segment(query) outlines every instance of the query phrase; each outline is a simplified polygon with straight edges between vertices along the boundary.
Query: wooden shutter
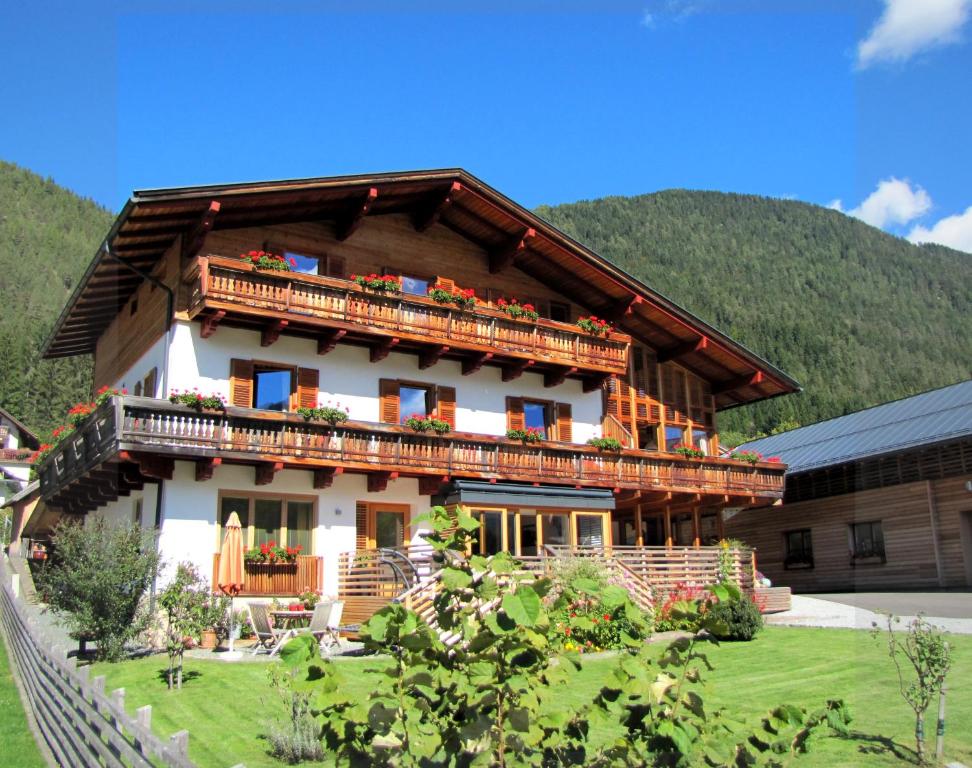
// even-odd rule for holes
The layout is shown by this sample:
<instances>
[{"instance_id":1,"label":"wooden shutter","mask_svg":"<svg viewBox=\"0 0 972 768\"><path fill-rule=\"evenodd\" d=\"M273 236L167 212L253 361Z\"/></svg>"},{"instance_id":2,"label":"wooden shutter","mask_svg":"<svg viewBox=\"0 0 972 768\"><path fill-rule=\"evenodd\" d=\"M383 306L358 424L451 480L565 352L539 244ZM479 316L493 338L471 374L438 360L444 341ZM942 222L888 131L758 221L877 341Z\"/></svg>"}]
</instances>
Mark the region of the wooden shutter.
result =
<instances>
[{"instance_id":1,"label":"wooden shutter","mask_svg":"<svg viewBox=\"0 0 972 768\"><path fill-rule=\"evenodd\" d=\"M556 411L556 419L557 439L562 442L573 442L572 429L572 408L570 403L557 403L555 407Z\"/></svg>"},{"instance_id":2,"label":"wooden shutter","mask_svg":"<svg viewBox=\"0 0 972 768\"><path fill-rule=\"evenodd\" d=\"M398 425L400 422L400 386L398 380L381 379L379 391L379 413L381 422L385 423Z\"/></svg>"},{"instance_id":3,"label":"wooden shutter","mask_svg":"<svg viewBox=\"0 0 972 768\"><path fill-rule=\"evenodd\" d=\"M326 269L326 275L330 277L339 278L345 278L345 260L343 257L335 256L325 256L327 262Z\"/></svg>"},{"instance_id":4,"label":"wooden shutter","mask_svg":"<svg viewBox=\"0 0 972 768\"><path fill-rule=\"evenodd\" d=\"M455 290L455 282L451 279L446 277L436 276L435 286L444 290L451 292Z\"/></svg>"},{"instance_id":5,"label":"wooden shutter","mask_svg":"<svg viewBox=\"0 0 972 768\"><path fill-rule=\"evenodd\" d=\"M506 397L507 425L508 430L521 430L525 429L524 403L522 398L514 397Z\"/></svg>"},{"instance_id":6,"label":"wooden shutter","mask_svg":"<svg viewBox=\"0 0 972 768\"><path fill-rule=\"evenodd\" d=\"M356 551L359 553L370 548L369 543L368 518L369 516L368 503L359 501L356 504L356 513L355 517L356 531Z\"/></svg>"},{"instance_id":7,"label":"wooden shutter","mask_svg":"<svg viewBox=\"0 0 972 768\"><path fill-rule=\"evenodd\" d=\"M442 420L447 422L454 431L456 427L456 391L455 387L438 386L436 396L436 405L437 417Z\"/></svg>"},{"instance_id":8,"label":"wooden shutter","mask_svg":"<svg viewBox=\"0 0 972 768\"><path fill-rule=\"evenodd\" d=\"M319 373L318 369L305 368L297 368L297 391L296 406L304 408L316 408L318 403L319 379Z\"/></svg>"},{"instance_id":9,"label":"wooden shutter","mask_svg":"<svg viewBox=\"0 0 972 768\"><path fill-rule=\"evenodd\" d=\"M253 406L254 372L254 365L252 360L232 359L231 364L230 393L230 403L235 406L248 408Z\"/></svg>"},{"instance_id":10,"label":"wooden shutter","mask_svg":"<svg viewBox=\"0 0 972 768\"><path fill-rule=\"evenodd\" d=\"M152 398L156 398L157 375L158 371L157 367L153 367L144 378L142 388L143 396ZM163 392L163 397L166 395Z\"/></svg>"}]
</instances>

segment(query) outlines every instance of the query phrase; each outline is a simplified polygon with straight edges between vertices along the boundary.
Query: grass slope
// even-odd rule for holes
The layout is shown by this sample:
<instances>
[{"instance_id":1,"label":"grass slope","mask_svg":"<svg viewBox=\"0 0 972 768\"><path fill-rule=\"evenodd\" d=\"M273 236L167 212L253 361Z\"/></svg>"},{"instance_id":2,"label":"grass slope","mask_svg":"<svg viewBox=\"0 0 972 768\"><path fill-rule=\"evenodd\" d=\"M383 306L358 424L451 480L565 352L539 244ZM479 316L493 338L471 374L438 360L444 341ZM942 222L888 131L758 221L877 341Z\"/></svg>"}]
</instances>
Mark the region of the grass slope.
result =
<instances>
[{"instance_id":1,"label":"grass slope","mask_svg":"<svg viewBox=\"0 0 972 768\"><path fill-rule=\"evenodd\" d=\"M793 375L806 391L724 414L722 426L745 431L767 431L786 419L805 424L968 378L972 369L972 255L939 246L917 246L832 210L795 201L713 192L673 190L629 198L614 197L538 209L540 215Z\"/></svg>"},{"instance_id":2,"label":"grass slope","mask_svg":"<svg viewBox=\"0 0 972 768\"><path fill-rule=\"evenodd\" d=\"M815 741L811 752L798 761L798 765L813 768L836 766L892 766L913 758L913 718L898 693L896 677L883 642L861 631L770 627L750 643L723 644L708 651L716 671L708 673L707 708L724 707L741 716L755 718L777 704L785 702L815 707L830 698L844 698L851 705L853 735L850 739L826 738ZM260 734L266 720L280 713L281 704L267 684L267 670L264 664L228 664L220 661L186 660L190 676L181 692L167 692L164 681L165 658L160 656L114 665L99 665L94 674L106 674L108 688L126 687L126 701L131 710L146 703L153 705L153 726L163 737L183 728L190 729L190 757L204 768L235 765L279 765L267 756ZM972 692L958 683L972 678L972 637L958 636L952 639L955 657L948 714L947 758L972 764ZM586 659L582 671L563 694L579 707L592 699L615 658ZM353 678L355 692L366 697L382 664L376 659L341 659L338 663L357 666L361 673Z\"/></svg>"},{"instance_id":3,"label":"grass slope","mask_svg":"<svg viewBox=\"0 0 972 768\"><path fill-rule=\"evenodd\" d=\"M0 746L0 765L15 765L19 768L44 768L46 764L28 726L25 713L18 689L12 676L6 646L0 636Z\"/></svg>"}]
</instances>

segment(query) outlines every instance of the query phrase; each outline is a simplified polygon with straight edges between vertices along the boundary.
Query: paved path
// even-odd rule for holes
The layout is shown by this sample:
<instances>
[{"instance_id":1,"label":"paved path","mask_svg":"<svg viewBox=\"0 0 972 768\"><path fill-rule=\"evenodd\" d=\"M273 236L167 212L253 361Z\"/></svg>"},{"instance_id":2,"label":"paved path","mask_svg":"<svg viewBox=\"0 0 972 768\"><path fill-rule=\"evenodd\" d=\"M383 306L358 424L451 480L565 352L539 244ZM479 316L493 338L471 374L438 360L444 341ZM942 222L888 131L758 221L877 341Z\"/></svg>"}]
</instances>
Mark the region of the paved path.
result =
<instances>
[{"instance_id":1,"label":"paved path","mask_svg":"<svg viewBox=\"0 0 972 768\"><path fill-rule=\"evenodd\" d=\"M934 592L870 592L819 594L808 595L815 598L871 610L889 612L899 615L914 615L921 613L931 616L965 619L972 619L972 591L938 591Z\"/></svg>"},{"instance_id":2,"label":"paved path","mask_svg":"<svg viewBox=\"0 0 972 768\"><path fill-rule=\"evenodd\" d=\"M828 596L827 600L817 596L793 595L790 611L767 615L766 622L771 625L871 629L874 622L883 627L886 621L885 616L872 610L841 602L836 602L836 598L845 596ZM972 634L972 618L927 615L925 618L931 623L947 631L962 634ZM903 625L911 621L915 614L893 612L902 619ZM923 605L901 602L901 606L913 605L919 609ZM876 603L866 603L880 610L881 606ZM930 604L927 613L932 613ZM846 597L857 597L855 594Z\"/></svg>"}]
</instances>

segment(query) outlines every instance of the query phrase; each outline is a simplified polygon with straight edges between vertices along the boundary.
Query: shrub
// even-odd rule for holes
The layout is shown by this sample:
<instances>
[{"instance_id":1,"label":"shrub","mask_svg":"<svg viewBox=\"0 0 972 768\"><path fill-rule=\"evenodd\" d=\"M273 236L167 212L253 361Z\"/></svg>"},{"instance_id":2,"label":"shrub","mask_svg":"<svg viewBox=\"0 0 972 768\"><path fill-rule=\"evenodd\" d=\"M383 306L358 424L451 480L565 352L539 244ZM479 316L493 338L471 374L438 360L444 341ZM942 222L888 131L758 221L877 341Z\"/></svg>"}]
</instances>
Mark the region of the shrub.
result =
<instances>
[{"instance_id":1,"label":"shrub","mask_svg":"<svg viewBox=\"0 0 972 768\"><path fill-rule=\"evenodd\" d=\"M185 648L197 640L203 630L216 627L225 613L227 603L212 599L208 583L202 578L193 563L183 562L178 565L175 576L159 595L159 604L164 613L166 648L169 658L167 681L169 689L182 687L182 662Z\"/></svg>"},{"instance_id":2,"label":"shrub","mask_svg":"<svg viewBox=\"0 0 972 768\"><path fill-rule=\"evenodd\" d=\"M405 420L404 425L415 431L422 433L431 431L441 435L448 433L451 429L449 422L436 418L423 416L420 414L413 414Z\"/></svg>"},{"instance_id":3,"label":"shrub","mask_svg":"<svg viewBox=\"0 0 972 768\"><path fill-rule=\"evenodd\" d=\"M278 693L286 713L286 718L270 721L266 725L265 736L269 744L269 751L275 757L289 764L295 764L305 761L318 761L324 759L325 751L320 736L320 728L312 713L309 694L294 687L293 678L294 670L281 671L271 666L268 672L270 687Z\"/></svg>"},{"instance_id":4,"label":"shrub","mask_svg":"<svg viewBox=\"0 0 972 768\"><path fill-rule=\"evenodd\" d=\"M707 614L712 623L710 630L718 639L725 640L749 641L763 628L763 618L756 603L746 594L741 593L737 596L732 596L727 599L720 599L708 607Z\"/></svg>"},{"instance_id":5,"label":"shrub","mask_svg":"<svg viewBox=\"0 0 972 768\"><path fill-rule=\"evenodd\" d=\"M147 627L148 615L142 608L142 598L157 575L160 561L153 537L136 526L127 527L110 524L101 518L93 518L86 524L61 522L52 534L52 556L38 572L38 584L53 612L61 618L74 636L96 641L98 657L112 662L120 658L126 643L136 638Z\"/></svg>"}]
</instances>

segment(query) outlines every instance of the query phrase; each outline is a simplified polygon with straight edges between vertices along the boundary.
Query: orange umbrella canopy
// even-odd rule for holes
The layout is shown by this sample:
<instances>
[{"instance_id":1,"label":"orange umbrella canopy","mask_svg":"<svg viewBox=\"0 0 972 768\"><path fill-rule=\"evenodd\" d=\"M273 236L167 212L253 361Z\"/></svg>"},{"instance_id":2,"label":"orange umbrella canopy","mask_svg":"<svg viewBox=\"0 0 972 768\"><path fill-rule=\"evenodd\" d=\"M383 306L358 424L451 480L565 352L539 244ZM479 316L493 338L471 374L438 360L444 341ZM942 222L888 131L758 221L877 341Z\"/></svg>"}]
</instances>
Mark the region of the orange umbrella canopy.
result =
<instances>
[{"instance_id":1,"label":"orange umbrella canopy","mask_svg":"<svg viewBox=\"0 0 972 768\"><path fill-rule=\"evenodd\" d=\"M221 548L217 578L217 588L227 594L234 595L242 590L244 577L243 548L241 525L236 512L232 512L225 525L225 533Z\"/></svg>"}]
</instances>

